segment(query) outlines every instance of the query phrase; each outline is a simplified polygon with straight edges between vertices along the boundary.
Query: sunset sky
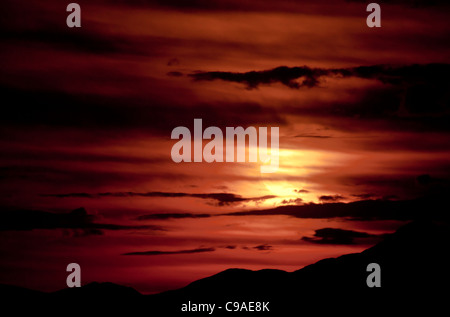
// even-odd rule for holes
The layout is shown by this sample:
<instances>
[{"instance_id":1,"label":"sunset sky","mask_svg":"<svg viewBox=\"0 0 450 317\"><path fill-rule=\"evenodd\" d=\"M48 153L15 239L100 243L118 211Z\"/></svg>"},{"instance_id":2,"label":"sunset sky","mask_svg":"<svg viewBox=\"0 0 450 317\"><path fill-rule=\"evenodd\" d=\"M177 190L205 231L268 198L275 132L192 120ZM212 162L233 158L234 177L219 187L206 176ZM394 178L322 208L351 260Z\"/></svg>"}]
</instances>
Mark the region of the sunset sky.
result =
<instances>
[{"instance_id":1,"label":"sunset sky","mask_svg":"<svg viewBox=\"0 0 450 317\"><path fill-rule=\"evenodd\" d=\"M100 0L80 1L82 28L67 28L65 1L22 1L2 0L0 67L1 71L0 158L0 282L48 291L66 288L66 266L73 261L81 266L82 282L107 281L130 286L145 294L181 287L195 280L232 267L252 269L274 268L292 271L326 257L362 251L402 225L406 219L385 216L333 212L335 204L366 200L401 201L448 192L450 177L450 83L449 6L443 1L391 1L381 2L382 28L369 28L366 24L366 1L290 1L254 1L216 0L204 1ZM176 141L169 138L174 127L185 126L193 131L194 118L202 118L204 127L280 127L280 168L273 174L261 174L260 163L173 163L170 153ZM273 209L282 206L296 206L291 209ZM325 208L315 215L318 204Z\"/></svg>"}]
</instances>

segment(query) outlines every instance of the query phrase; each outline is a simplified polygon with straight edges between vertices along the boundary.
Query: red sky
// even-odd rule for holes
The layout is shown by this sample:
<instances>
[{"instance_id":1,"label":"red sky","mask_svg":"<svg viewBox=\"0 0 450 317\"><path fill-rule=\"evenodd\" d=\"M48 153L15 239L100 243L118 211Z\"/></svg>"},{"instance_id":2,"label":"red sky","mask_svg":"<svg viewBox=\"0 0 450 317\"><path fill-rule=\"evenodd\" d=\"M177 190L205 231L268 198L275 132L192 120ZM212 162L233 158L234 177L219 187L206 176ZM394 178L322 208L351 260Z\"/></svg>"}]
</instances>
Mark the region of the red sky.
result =
<instances>
[{"instance_id":1,"label":"red sky","mask_svg":"<svg viewBox=\"0 0 450 317\"><path fill-rule=\"evenodd\" d=\"M67 29L65 4L55 1L3 1L0 24L3 37L0 52L2 111L0 118L0 206L4 214L26 210L65 214L82 206L94 218L77 225L38 225L38 218L22 219L31 226L9 226L9 215L0 233L0 282L51 291L65 287L65 266L72 261L81 264L83 284L96 280L125 284L147 293L175 288L230 267L296 269L323 258L363 250L378 240L377 235L393 231L404 222L393 219L355 221L342 217L297 218L285 215L224 216L235 211L264 210L280 206L351 202L364 199L405 200L447 190L449 177L449 84L448 5L418 1L414 7L401 0L382 5L382 28L367 28L364 1L276 1L208 1L207 5L195 0L188 5L181 1L79 1L82 11L82 28ZM202 118L204 126L280 127L280 168L275 174L261 174L259 163L174 163L170 157L172 129L180 125L193 129L193 118ZM344 228L354 243L315 243L301 237L312 237L320 228ZM374 236L352 239L353 231L364 232ZM92 227L91 223L123 226L119 227ZM289 77L273 70L285 66ZM123 255L149 251L151 255ZM307 78L314 83L302 86Z\"/></svg>"}]
</instances>

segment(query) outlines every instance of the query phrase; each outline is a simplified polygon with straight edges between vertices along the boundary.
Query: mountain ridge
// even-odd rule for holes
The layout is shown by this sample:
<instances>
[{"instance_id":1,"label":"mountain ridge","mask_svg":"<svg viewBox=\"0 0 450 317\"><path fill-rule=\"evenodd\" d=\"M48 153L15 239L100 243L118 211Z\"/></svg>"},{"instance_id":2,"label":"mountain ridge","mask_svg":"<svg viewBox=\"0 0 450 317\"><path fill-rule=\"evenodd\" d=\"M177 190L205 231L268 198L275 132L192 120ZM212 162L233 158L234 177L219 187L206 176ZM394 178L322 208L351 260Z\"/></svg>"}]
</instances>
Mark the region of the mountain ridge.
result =
<instances>
[{"instance_id":1,"label":"mountain ridge","mask_svg":"<svg viewBox=\"0 0 450 317\"><path fill-rule=\"evenodd\" d=\"M446 273L449 239L449 223L428 220L415 220L405 225L376 245L364 251L321 260L292 272L270 269L254 271L245 269L231 268L205 278L193 282L182 288L151 295L144 295L132 288L108 282L104 283L93 282L85 285L80 288L68 289L47 293L23 289L13 286L0 286L1 296L8 301L37 299L47 307L66 306L74 302L89 304L89 309L110 310L116 312L122 310L128 313L137 313L148 308L155 312L174 315L181 313L180 308L183 303L214 303L222 305L230 301L244 302L253 301L270 302L273 314L288 313L300 309L297 303L301 302L301 311L308 312L332 313L340 305L351 299L353 304L351 309L347 307L346 311L360 312L365 307L377 302L389 303L393 308L401 309L412 308L416 304L413 299L420 300L433 293L437 301L450 280ZM368 263L378 263L381 268L381 288L369 288L366 283ZM215 314L226 314L226 310ZM83 310L81 303L77 308Z\"/></svg>"}]
</instances>

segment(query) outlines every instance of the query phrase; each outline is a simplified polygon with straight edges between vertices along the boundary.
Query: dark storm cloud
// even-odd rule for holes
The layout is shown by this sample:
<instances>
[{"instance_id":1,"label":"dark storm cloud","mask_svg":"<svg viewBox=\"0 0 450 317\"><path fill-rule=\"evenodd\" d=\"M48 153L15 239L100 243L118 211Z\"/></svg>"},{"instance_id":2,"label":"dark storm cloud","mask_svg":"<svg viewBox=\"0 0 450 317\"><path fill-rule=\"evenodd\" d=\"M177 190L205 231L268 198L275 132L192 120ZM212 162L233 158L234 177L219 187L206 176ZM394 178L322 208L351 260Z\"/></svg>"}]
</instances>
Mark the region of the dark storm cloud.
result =
<instances>
[{"instance_id":1,"label":"dark storm cloud","mask_svg":"<svg viewBox=\"0 0 450 317\"><path fill-rule=\"evenodd\" d=\"M425 94L420 98L409 98L408 94L416 89L416 85L379 85L375 87L362 89L349 89L354 97L350 100L340 98L323 102L307 101L300 106L295 104L287 104L283 106L282 113L293 115L300 119L309 118L315 122L331 129L348 132L386 131L401 132L411 132L415 134L405 134L391 138L384 138L379 144L375 138L364 145L368 148L375 146L375 150L388 147L394 149L411 149L420 151L429 150L439 150L446 149L448 142L446 134L435 136L426 135L417 132L441 133L450 131L450 96L447 92L450 87L450 82L439 84L429 82L424 86L438 87L439 94ZM308 135L299 134L300 138L312 137L316 134ZM327 141L325 137L315 138ZM403 138L400 142L398 137Z\"/></svg>"},{"instance_id":2,"label":"dark storm cloud","mask_svg":"<svg viewBox=\"0 0 450 317\"><path fill-rule=\"evenodd\" d=\"M346 197L344 197L340 195L323 195L318 197L319 201L324 202L336 202L345 198Z\"/></svg>"},{"instance_id":3,"label":"dark storm cloud","mask_svg":"<svg viewBox=\"0 0 450 317\"><path fill-rule=\"evenodd\" d=\"M357 74L357 78L371 78L385 83L362 89L351 89L353 98L338 98L334 100L321 102L317 101L305 102L300 106L296 104L285 104L282 111L286 115L290 114L302 118L308 117L318 123L341 131L358 132L370 130L379 131L389 131L414 132L415 134L403 135L401 141L396 138L386 138L378 144L374 141L366 144L367 148L371 146L408 149L421 151L428 150L441 150L447 148L448 138L444 135L435 136L425 135L417 135L417 131L438 132L448 132L450 128L450 96L448 92L450 88L450 80L446 74L448 70L448 64L442 64L442 68L438 64L414 65L406 67L393 67L384 74L379 67L356 68L351 74ZM327 135L307 134L297 134L298 138L313 138L326 140ZM334 120L338 117L342 120Z\"/></svg>"},{"instance_id":4,"label":"dark storm cloud","mask_svg":"<svg viewBox=\"0 0 450 317\"><path fill-rule=\"evenodd\" d=\"M361 119L386 118L390 120L384 121L385 129L416 130L424 126L429 130L449 130L450 101L447 92L450 86L449 80L446 75L450 69L448 64L429 64L399 67L377 66L358 67L345 69L313 69L306 66L297 68L282 67L278 69L259 72L239 73L216 72L192 74L197 80L212 80L220 78L227 80L240 82L254 88L262 84L280 82L292 88L303 86L313 87L320 84L320 79L324 76L351 77L375 79L388 84L376 89L362 91L356 94L356 101L335 100L326 104L304 104L300 107L287 104L280 109L251 102L232 103L216 102L209 104L196 102L195 98L184 98L184 105L177 101L166 100L168 96L160 96L155 93L132 96L114 97L46 90L37 88L32 90L5 85L0 86L1 96L15 106L5 107L0 120L3 127L52 128L57 128L65 130L95 131L98 138L108 133L121 134L125 131L141 131L167 135L175 126L185 126L195 118L203 118L205 126L214 125L222 128L228 126L245 126L271 123L281 126L286 125L286 115L313 116L321 120L336 117L356 118L360 120L354 124L342 123L338 120L325 123L345 128L367 127L367 122L362 123ZM99 81L111 83L112 86L119 85L123 89L130 86L152 86L156 83L149 79L120 72L114 74L108 72L99 72ZM310 134L299 134L295 137L325 139L331 136ZM34 80L33 85L39 85L40 80ZM420 143L413 141L412 146Z\"/></svg>"},{"instance_id":5,"label":"dark storm cloud","mask_svg":"<svg viewBox=\"0 0 450 317\"><path fill-rule=\"evenodd\" d=\"M168 255L187 254L202 253L209 252L213 252L217 249L213 248L198 248L196 249L183 250L173 251L153 251L132 252L121 254L124 255L141 255L145 256L164 255Z\"/></svg>"},{"instance_id":6,"label":"dark storm cloud","mask_svg":"<svg viewBox=\"0 0 450 317\"><path fill-rule=\"evenodd\" d=\"M220 80L245 84L249 89L253 89L263 85L268 85L276 83L280 83L290 88L297 89L305 87L310 88L319 86L322 77L335 77L348 78L352 77L377 80L385 84L398 85L407 83L412 84L427 83L431 82L436 83L449 83L448 74L450 70L450 64L425 64L421 65L395 66L384 65L362 66L350 68L333 69L315 68L311 68L307 66L293 67L281 66L273 69L260 71L252 71L243 73L214 71L215 72L199 72L188 75L197 81L207 81Z\"/></svg>"},{"instance_id":7,"label":"dark storm cloud","mask_svg":"<svg viewBox=\"0 0 450 317\"><path fill-rule=\"evenodd\" d=\"M302 240L309 242L320 244L352 244L356 243L355 239L365 239L375 237L375 235L364 232L334 228L324 228L316 230L315 229L315 233L313 237L303 236Z\"/></svg>"},{"instance_id":8,"label":"dark storm cloud","mask_svg":"<svg viewBox=\"0 0 450 317\"><path fill-rule=\"evenodd\" d=\"M231 72L222 72L218 71L214 72L201 72L188 75L197 81L210 81L219 79L225 81L241 83L245 84L249 89L253 89L263 84L281 83L291 88L298 89L302 87L309 87L309 88L317 86L319 83L318 79L327 74L327 70L313 69L306 66L300 67L290 67L282 66L270 70L260 71L252 71L243 73ZM301 82L295 81L302 78Z\"/></svg>"},{"instance_id":9,"label":"dark storm cloud","mask_svg":"<svg viewBox=\"0 0 450 317\"><path fill-rule=\"evenodd\" d=\"M89 215L84 208L79 208L68 213L60 214L34 210L17 210L3 211L0 216L1 220L0 225L0 231L21 231L37 229L75 229L85 230L85 234L101 234L103 230L165 230L161 227L152 225L124 225L101 223L94 222L95 217L93 215Z\"/></svg>"},{"instance_id":10,"label":"dark storm cloud","mask_svg":"<svg viewBox=\"0 0 450 317\"><path fill-rule=\"evenodd\" d=\"M147 192L143 193L133 192L107 192L103 193L97 193L93 194L85 193L77 193L55 194L44 194L40 196L45 197L68 198L72 197L77 198L91 198L114 197L150 197L171 198L190 197L216 201L219 206L223 206L241 202L254 201L261 201L277 197L273 195L269 195L257 197L247 198L231 193L198 193L166 192Z\"/></svg>"},{"instance_id":11,"label":"dark storm cloud","mask_svg":"<svg viewBox=\"0 0 450 317\"><path fill-rule=\"evenodd\" d=\"M270 209L237 212L225 214L231 216L245 216L250 215L254 216L283 215L299 218L324 219L331 218L345 218L351 220L369 221L378 220L395 220L404 221L416 219L422 217L427 217L448 218L447 210L449 203L446 198L438 195L412 200L393 201L387 200L371 200L359 201L348 203L335 203L313 204L282 206Z\"/></svg>"}]
</instances>

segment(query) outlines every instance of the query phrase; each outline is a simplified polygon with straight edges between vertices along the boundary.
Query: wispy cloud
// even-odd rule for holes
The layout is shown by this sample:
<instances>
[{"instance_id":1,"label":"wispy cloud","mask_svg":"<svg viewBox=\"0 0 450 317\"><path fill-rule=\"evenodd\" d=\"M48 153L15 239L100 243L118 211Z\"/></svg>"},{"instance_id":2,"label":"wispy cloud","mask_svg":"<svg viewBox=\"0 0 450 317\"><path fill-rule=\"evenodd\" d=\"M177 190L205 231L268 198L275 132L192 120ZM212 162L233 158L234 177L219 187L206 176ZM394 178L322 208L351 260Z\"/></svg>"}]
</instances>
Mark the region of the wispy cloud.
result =
<instances>
[{"instance_id":1,"label":"wispy cloud","mask_svg":"<svg viewBox=\"0 0 450 317\"><path fill-rule=\"evenodd\" d=\"M268 244L261 244L263 245L259 245L252 248L255 249L259 251L266 251L273 250L273 246L272 246Z\"/></svg>"},{"instance_id":2,"label":"wispy cloud","mask_svg":"<svg viewBox=\"0 0 450 317\"><path fill-rule=\"evenodd\" d=\"M252 215L256 216L279 215L285 215L297 218L324 219L329 218L344 218L352 220L368 221L379 220L398 220L403 221L415 219L424 215L429 215L433 214L439 217L447 217L443 210L442 206L448 206L448 202L443 197L435 196L427 198L423 198L412 200L390 201L392 200L371 200L357 201L349 203L334 202L319 204L309 203L311 204L282 206L270 209L235 212L224 214L231 216L241 216Z\"/></svg>"},{"instance_id":3,"label":"wispy cloud","mask_svg":"<svg viewBox=\"0 0 450 317\"><path fill-rule=\"evenodd\" d=\"M268 85L276 83L280 83L290 88L296 89L305 88L310 88L319 86L322 78L326 77L347 78L351 77L377 80L383 83L397 85L408 83L411 84L425 82L440 82L449 81L446 77L450 69L450 64L425 64L421 65L394 66L384 65L363 66L348 68L313 68L306 66L292 67L282 66L269 70L242 72L225 72L221 71L207 72L199 72L188 75L197 81L207 81L220 80L224 81L242 83L246 85L248 89L254 89L261 85Z\"/></svg>"},{"instance_id":4,"label":"wispy cloud","mask_svg":"<svg viewBox=\"0 0 450 317\"><path fill-rule=\"evenodd\" d=\"M162 214L164 213L160 213L158 214L154 214L142 215L136 218L138 220L160 220L173 219L194 218L204 218L211 217L211 215L209 214L204 214L184 213L168 213Z\"/></svg>"},{"instance_id":5,"label":"wispy cloud","mask_svg":"<svg viewBox=\"0 0 450 317\"><path fill-rule=\"evenodd\" d=\"M0 231L21 231L37 229L81 229L87 234L101 234L103 230L150 230L165 231L163 227L155 225L124 225L94 222L95 217L87 213L87 211L83 208L79 208L67 213L53 213L44 211L30 210L17 210L5 211L1 213Z\"/></svg>"},{"instance_id":6,"label":"wispy cloud","mask_svg":"<svg viewBox=\"0 0 450 317\"><path fill-rule=\"evenodd\" d=\"M362 232L358 231L341 229L337 228L324 228L315 230L314 236L310 237L306 236L302 237L302 240L313 243L322 244L355 244L357 239L362 240L366 242L368 238L378 237L377 236L366 232Z\"/></svg>"},{"instance_id":7,"label":"wispy cloud","mask_svg":"<svg viewBox=\"0 0 450 317\"><path fill-rule=\"evenodd\" d=\"M202 253L209 252L213 252L217 249L213 248L198 248L196 249L181 250L175 251L158 251L152 250L152 251L132 252L122 254L124 255L140 255L147 256L164 255L168 255L187 254Z\"/></svg>"},{"instance_id":8,"label":"wispy cloud","mask_svg":"<svg viewBox=\"0 0 450 317\"><path fill-rule=\"evenodd\" d=\"M340 195L322 195L318 197L319 201L324 202L336 202L344 199L346 197L344 197Z\"/></svg>"},{"instance_id":9,"label":"wispy cloud","mask_svg":"<svg viewBox=\"0 0 450 317\"><path fill-rule=\"evenodd\" d=\"M117 192L91 193L85 193L82 192L78 193L49 194L41 194L42 197L71 198L91 198L114 197L149 197L172 198L189 197L210 200L216 201L219 206L223 206L237 203L253 201L263 201L269 199L275 198L278 196L270 195L246 198L232 193L194 193L172 192Z\"/></svg>"}]
</instances>

